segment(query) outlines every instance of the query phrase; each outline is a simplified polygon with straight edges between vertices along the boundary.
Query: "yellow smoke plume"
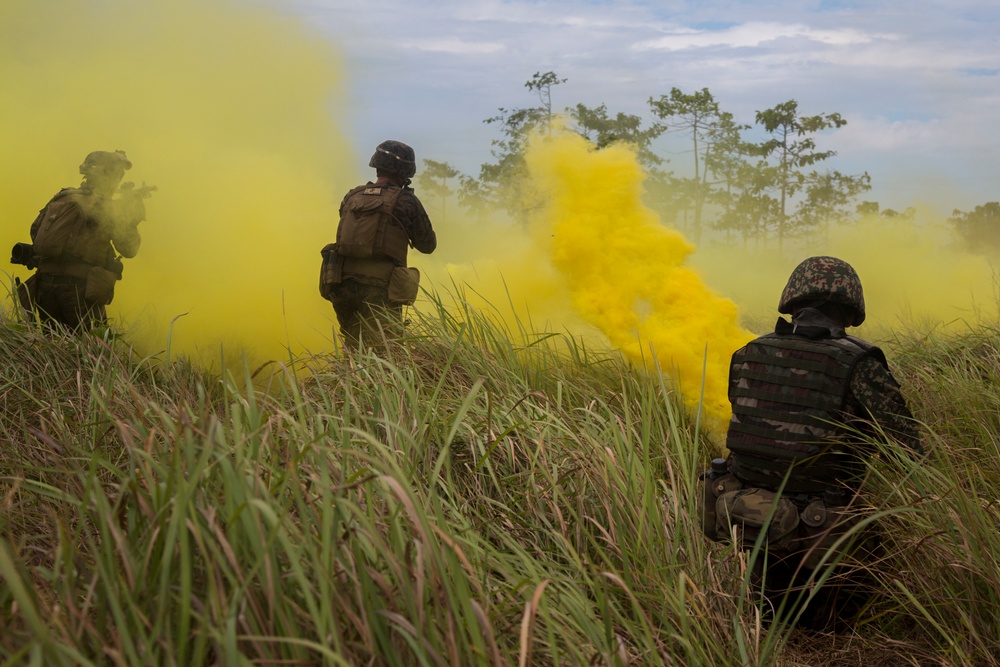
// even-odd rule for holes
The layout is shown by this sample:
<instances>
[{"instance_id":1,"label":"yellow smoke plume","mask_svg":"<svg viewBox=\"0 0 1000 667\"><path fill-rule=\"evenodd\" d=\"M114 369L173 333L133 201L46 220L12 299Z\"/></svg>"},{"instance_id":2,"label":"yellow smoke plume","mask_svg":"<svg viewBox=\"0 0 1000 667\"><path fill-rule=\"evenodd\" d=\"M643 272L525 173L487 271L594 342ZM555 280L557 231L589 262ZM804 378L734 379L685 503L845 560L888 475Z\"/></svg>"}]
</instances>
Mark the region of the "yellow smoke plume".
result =
<instances>
[{"instance_id":1,"label":"yellow smoke plume","mask_svg":"<svg viewBox=\"0 0 1000 667\"><path fill-rule=\"evenodd\" d=\"M642 203L643 172L630 148L620 145L597 151L590 142L574 134L557 131L546 138L536 137L529 147L526 158L533 184L547 203L537 222L550 236L552 263L560 272L575 309L633 361L666 372L677 385L687 406L693 411L701 405L710 434L719 439L731 413L726 393L730 355L754 336L740 326L736 303L713 292L686 262L694 248L680 233L662 225L654 212Z\"/></svg>"}]
</instances>

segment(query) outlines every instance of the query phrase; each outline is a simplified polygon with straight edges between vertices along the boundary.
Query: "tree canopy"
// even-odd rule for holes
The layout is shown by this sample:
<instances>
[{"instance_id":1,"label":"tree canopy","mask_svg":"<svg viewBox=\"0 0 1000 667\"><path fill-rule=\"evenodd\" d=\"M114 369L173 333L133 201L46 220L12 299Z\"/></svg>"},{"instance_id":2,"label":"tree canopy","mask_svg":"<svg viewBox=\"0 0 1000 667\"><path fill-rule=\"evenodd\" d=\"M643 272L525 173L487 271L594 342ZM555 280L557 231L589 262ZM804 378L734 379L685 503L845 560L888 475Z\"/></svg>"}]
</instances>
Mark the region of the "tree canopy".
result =
<instances>
[{"instance_id":1,"label":"tree canopy","mask_svg":"<svg viewBox=\"0 0 1000 667\"><path fill-rule=\"evenodd\" d=\"M872 186L869 173L852 174L823 166L838 154L821 146L823 135L845 126L848 122L839 112L804 114L794 98L756 112L752 123L743 122L724 108L707 87L689 92L673 86L668 93L647 99L651 120L634 113L578 103L560 107L556 103L557 89L568 81L552 71L534 73L524 86L538 101L532 106L501 107L485 123L497 126L500 135L491 142L491 160L481 165L477 176L461 174L445 163L429 162L423 188L445 199L456 192L460 203L467 211L501 209L522 223L541 202L532 191L523 156L532 131L548 132L555 117L563 117L566 129L584 136L599 150L621 142L629 143L646 173L647 203L657 210L663 220L690 235L697 244L709 230L759 245L774 240L780 250L788 237L805 238L826 234L833 224L873 214L887 217L916 214L911 210L900 214L888 209L880 211L877 202L857 202ZM993 202L966 214L956 210L952 221L959 236L972 246L1000 248L999 205ZM458 177L458 191L448 188L447 179Z\"/></svg>"}]
</instances>

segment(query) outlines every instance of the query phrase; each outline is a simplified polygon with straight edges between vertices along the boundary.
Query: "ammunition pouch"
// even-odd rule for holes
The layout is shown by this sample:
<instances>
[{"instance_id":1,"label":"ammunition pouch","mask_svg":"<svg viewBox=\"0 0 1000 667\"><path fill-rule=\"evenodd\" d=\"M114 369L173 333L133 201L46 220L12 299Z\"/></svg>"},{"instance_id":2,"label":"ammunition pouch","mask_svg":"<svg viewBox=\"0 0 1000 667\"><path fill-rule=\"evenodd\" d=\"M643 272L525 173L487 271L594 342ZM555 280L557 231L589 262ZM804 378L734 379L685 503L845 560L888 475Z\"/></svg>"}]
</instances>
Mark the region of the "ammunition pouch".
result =
<instances>
[{"instance_id":1,"label":"ammunition pouch","mask_svg":"<svg viewBox=\"0 0 1000 667\"><path fill-rule=\"evenodd\" d=\"M853 550L854 540L844 540L840 545L836 543L860 521L858 515L841 506L837 500L828 500L839 504L830 504L822 499L813 497L802 510L792 500L765 489L744 486L732 473L712 478L707 474L702 476L702 499L700 505L703 529L707 537L717 542L729 542L732 538L735 525L739 549L751 551L762 531L767 531L763 544L770 554L781 557L799 554L803 568L814 569L831 559L835 545L837 553Z\"/></svg>"},{"instance_id":2,"label":"ammunition pouch","mask_svg":"<svg viewBox=\"0 0 1000 667\"><path fill-rule=\"evenodd\" d=\"M803 552L803 565L813 570L830 557L828 555L836 544L859 520L858 515L839 507L831 507L826 505L823 500L817 499L808 504L800 514L801 523L800 527L799 550ZM844 551L851 548L853 540L846 540L838 547L838 551Z\"/></svg>"},{"instance_id":3,"label":"ammunition pouch","mask_svg":"<svg viewBox=\"0 0 1000 667\"><path fill-rule=\"evenodd\" d=\"M418 269L411 267L399 266L394 268L389 278L388 293L388 300L392 304L412 305L416 298L419 292L419 284L420 274Z\"/></svg>"},{"instance_id":4,"label":"ammunition pouch","mask_svg":"<svg viewBox=\"0 0 1000 667\"><path fill-rule=\"evenodd\" d=\"M343 278L343 262L338 254L336 244L331 243L325 246L321 251L322 260L319 281L319 291L321 296L325 299L330 300L334 287L342 282Z\"/></svg>"},{"instance_id":5,"label":"ammunition pouch","mask_svg":"<svg viewBox=\"0 0 1000 667\"><path fill-rule=\"evenodd\" d=\"M741 542L740 548L747 550L752 549L762 531L766 531L764 543L769 553L780 555L790 553L800 521L799 511L792 501L768 490L756 488L748 488L727 492L718 497L716 504L717 522L717 531L718 535L731 534L732 526L738 526L737 537Z\"/></svg>"},{"instance_id":6,"label":"ammunition pouch","mask_svg":"<svg viewBox=\"0 0 1000 667\"><path fill-rule=\"evenodd\" d=\"M108 305L113 301L115 283L117 280L117 275L105 268L97 266L91 267L86 276L86 283L84 297L85 301L101 305Z\"/></svg>"},{"instance_id":7,"label":"ammunition pouch","mask_svg":"<svg viewBox=\"0 0 1000 667\"><path fill-rule=\"evenodd\" d=\"M729 473L712 477L711 471L708 471L701 476L701 491L698 504L702 521L702 528L705 536L714 541L725 541L730 537L728 528L723 535L719 534L717 526L717 501L719 497L727 493L739 490L743 487L742 482L734 475Z\"/></svg>"}]
</instances>

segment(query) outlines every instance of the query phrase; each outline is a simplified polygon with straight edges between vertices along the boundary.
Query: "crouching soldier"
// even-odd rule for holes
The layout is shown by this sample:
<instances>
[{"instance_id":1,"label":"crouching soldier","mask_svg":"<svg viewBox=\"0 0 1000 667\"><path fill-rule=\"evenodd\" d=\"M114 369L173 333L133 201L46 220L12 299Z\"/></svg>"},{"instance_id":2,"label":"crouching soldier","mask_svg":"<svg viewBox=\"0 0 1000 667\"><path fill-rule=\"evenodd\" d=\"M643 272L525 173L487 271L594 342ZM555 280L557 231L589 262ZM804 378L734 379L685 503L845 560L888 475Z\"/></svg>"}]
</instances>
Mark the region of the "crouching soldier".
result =
<instances>
[{"instance_id":1,"label":"crouching soldier","mask_svg":"<svg viewBox=\"0 0 1000 667\"><path fill-rule=\"evenodd\" d=\"M919 433L881 349L846 333L846 328L859 325L865 320L865 305L859 276L848 263L833 257L820 256L806 259L794 269L780 298L779 312L791 316L791 322L779 317L774 332L751 341L732 356L729 385L732 416L727 435L728 460L716 459L704 480L703 522L706 534L714 540L737 539L739 548L752 550L759 537L764 548L755 561L757 583L763 582L764 593L776 608L785 598L788 611L801 614L804 624L818 626L849 616L864 597L863 592L834 585L825 586L805 610L798 606L805 597L798 588L815 578L817 567L838 558L830 549L839 544L857 560L872 547L873 531L858 531L854 540L841 539L857 521L858 489L865 459L873 453L865 440L887 436L917 452L922 452Z\"/></svg>"}]
</instances>

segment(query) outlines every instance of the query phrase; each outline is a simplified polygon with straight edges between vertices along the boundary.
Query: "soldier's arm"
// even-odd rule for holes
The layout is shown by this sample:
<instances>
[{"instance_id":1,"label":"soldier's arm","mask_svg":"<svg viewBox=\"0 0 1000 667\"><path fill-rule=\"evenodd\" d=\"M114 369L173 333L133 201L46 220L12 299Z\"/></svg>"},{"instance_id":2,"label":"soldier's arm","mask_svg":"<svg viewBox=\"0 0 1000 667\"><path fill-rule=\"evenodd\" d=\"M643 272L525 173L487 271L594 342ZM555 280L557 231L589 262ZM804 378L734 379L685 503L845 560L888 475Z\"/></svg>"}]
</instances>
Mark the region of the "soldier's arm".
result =
<instances>
[{"instance_id":1,"label":"soldier's arm","mask_svg":"<svg viewBox=\"0 0 1000 667\"><path fill-rule=\"evenodd\" d=\"M137 255L141 242L141 237L137 227L145 218L146 212L144 203L142 198L137 195L118 199L111 203L110 217L111 227L111 239L118 253L127 258L131 258Z\"/></svg>"},{"instance_id":2,"label":"soldier's arm","mask_svg":"<svg viewBox=\"0 0 1000 667\"><path fill-rule=\"evenodd\" d=\"M850 390L852 396L862 409L862 413L870 416L886 434L905 445L918 454L923 453L923 447L919 430L900 390L900 386L889 370L873 357L866 357L859 362L852 377Z\"/></svg>"},{"instance_id":3,"label":"soldier's arm","mask_svg":"<svg viewBox=\"0 0 1000 667\"><path fill-rule=\"evenodd\" d=\"M135 257L141 244L141 237L138 228L138 223L128 223L116 226L112 239L114 246L118 253L127 258L131 258Z\"/></svg>"},{"instance_id":4,"label":"soldier's arm","mask_svg":"<svg viewBox=\"0 0 1000 667\"><path fill-rule=\"evenodd\" d=\"M429 254L436 250L437 240L430 219L418 198L412 192L406 191L401 196L397 205L402 215L398 216L406 221L408 234L413 247L422 253Z\"/></svg>"}]
</instances>

